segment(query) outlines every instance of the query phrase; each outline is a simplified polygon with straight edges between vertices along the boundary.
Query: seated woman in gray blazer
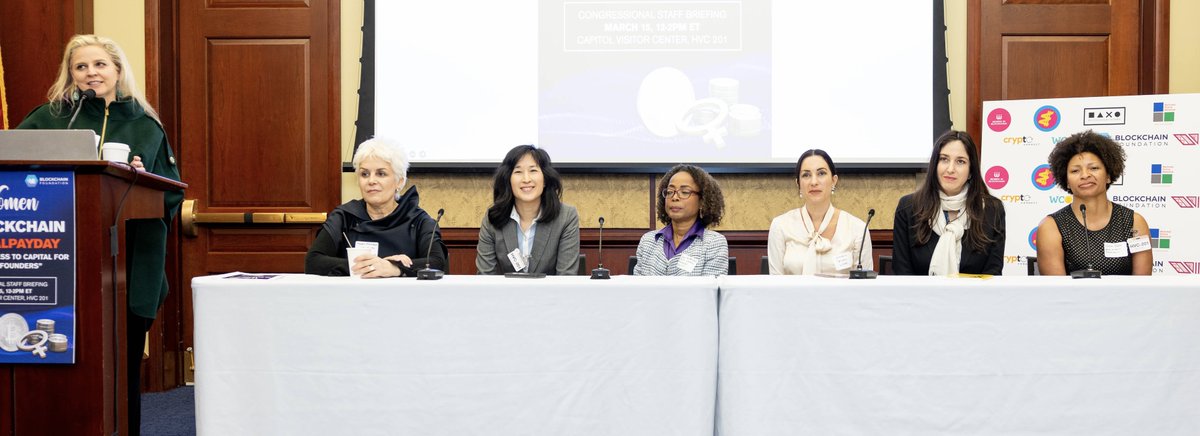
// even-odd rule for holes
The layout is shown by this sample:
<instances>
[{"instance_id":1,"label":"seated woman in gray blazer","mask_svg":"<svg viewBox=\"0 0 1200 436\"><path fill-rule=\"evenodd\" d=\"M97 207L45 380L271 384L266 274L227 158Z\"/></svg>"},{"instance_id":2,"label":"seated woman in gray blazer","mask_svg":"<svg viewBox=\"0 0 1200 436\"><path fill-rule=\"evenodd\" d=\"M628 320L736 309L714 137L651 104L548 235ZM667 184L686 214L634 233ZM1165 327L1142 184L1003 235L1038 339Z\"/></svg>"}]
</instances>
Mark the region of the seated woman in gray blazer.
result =
<instances>
[{"instance_id":1,"label":"seated woman in gray blazer","mask_svg":"<svg viewBox=\"0 0 1200 436\"><path fill-rule=\"evenodd\" d=\"M575 208L561 202L562 182L546 151L531 145L521 145L510 150L495 172L493 187L493 202L481 223L477 249L476 266L479 274L501 274L514 272L543 273L549 275L577 275L579 251L579 219Z\"/></svg>"},{"instance_id":2,"label":"seated woman in gray blazer","mask_svg":"<svg viewBox=\"0 0 1200 436\"><path fill-rule=\"evenodd\" d=\"M683 276L722 275L728 272L728 245L724 236L707 228L720 224L724 210L723 195L716 180L704 170L696 166L680 164L668 171L658 183L657 210L658 219L666 226L660 230L647 232L640 240L637 250L637 262L633 275L670 275Z\"/></svg>"}]
</instances>

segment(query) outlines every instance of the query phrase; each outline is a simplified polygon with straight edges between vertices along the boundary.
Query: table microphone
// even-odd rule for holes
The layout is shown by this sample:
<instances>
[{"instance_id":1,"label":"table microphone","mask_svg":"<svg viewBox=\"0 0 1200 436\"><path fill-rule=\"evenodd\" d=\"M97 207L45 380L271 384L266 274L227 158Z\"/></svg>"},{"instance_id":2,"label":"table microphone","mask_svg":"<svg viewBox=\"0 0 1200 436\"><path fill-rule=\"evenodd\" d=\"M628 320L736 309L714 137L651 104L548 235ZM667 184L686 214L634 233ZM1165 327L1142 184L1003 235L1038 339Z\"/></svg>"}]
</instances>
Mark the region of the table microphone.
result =
<instances>
[{"instance_id":1,"label":"table microphone","mask_svg":"<svg viewBox=\"0 0 1200 436\"><path fill-rule=\"evenodd\" d=\"M90 98L95 98L96 92L92 89L87 89L82 92L79 99L77 100L75 109L73 114L70 120L67 125L66 129L71 129L72 126L76 118L82 107L84 101Z\"/></svg>"},{"instance_id":2,"label":"table microphone","mask_svg":"<svg viewBox=\"0 0 1200 436\"><path fill-rule=\"evenodd\" d=\"M871 208L868 212L867 219L865 224L857 260L858 260L856 268L850 271L849 278L852 279L876 279L878 274L875 270L864 270L862 264L862 254L868 232L869 224L875 213L875 209Z\"/></svg>"},{"instance_id":3,"label":"table microphone","mask_svg":"<svg viewBox=\"0 0 1200 436\"><path fill-rule=\"evenodd\" d=\"M437 217L435 221L435 233L431 237L431 241L427 250L426 263L425 268L418 271L417 274L417 280L438 280L444 277L444 272L440 270L431 268L430 263L430 259L432 247L437 239L436 234L440 221L444 214L444 209L440 208L437 213Z\"/></svg>"},{"instance_id":4,"label":"table microphone","mask_svg":"<svg viewBox=\"0 0 1200 436\"><path fill-rule=\"evenodd\" d=\"M591 275L591 279L610 279L610 271L606 268L603 267L602 256L602 244L603 226L605 221L602 216L598 219L600 228L598 239L598 267L592 270Z\"/></svg>"},{"instance_id":5,"label":"table microphone","mask_svg":"<svg viewBox=\"0 0 1200 436\"><path fill-rule=\"evenodd\" d=\"M1090 278L1102 278L1102 272L1098 270L1094 269L1094 264L1089 260L1087 268L1070 272L1073 279ZM1089 243L1093 242L1091 232L1087 227L1086 212L1086 205L1082 204L1080 206L1080 210L1082 217L1084 229L1087 236L1087 242ZM1087 256L1090 260L1092 256Z\"/></svg>"}]
</instances>

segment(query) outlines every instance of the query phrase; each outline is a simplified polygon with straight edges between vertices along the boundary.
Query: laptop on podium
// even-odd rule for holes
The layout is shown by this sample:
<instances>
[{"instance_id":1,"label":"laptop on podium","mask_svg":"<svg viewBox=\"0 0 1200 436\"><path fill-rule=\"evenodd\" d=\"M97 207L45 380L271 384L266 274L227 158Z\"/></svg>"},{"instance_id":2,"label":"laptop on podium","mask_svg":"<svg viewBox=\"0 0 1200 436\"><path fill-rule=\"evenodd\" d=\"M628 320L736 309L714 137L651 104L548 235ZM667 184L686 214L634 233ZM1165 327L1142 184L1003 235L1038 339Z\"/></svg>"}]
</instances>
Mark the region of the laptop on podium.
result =
<instances>
[{"instance_id":1,"label":"laptop on podium","mask_svg":"<svg viewBox=\"0 0 1200 436\"><path fill-rule=\"evenodd\" d=\"M98 149L96 143L97 137L93 131L85 129L61 130L51 130L21 129L19 130L0 130L0 160L99 160Z\"/></svg>"}]
</instances>

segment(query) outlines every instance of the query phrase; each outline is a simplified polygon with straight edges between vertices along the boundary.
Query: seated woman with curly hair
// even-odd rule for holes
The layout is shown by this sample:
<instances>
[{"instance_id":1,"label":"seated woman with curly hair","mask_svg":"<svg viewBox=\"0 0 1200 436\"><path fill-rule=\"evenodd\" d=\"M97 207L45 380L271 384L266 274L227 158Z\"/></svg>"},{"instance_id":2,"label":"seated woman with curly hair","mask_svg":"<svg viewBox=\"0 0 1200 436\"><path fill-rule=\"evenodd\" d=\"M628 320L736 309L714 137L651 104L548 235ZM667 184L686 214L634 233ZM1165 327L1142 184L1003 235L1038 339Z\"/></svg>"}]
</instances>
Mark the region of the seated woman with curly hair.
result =
<instances>
[{"instance_id":1,"label":"seated woman with curly hair","mask_svg":"<svg viewBox=\"0 0 1200 436\"><path fill-rule=\"evenodd\" d=\"M724 236L707 228L720 224L724 210L724 199L719 185L713 177L699 167L681 164L670 169L658 182L657 212L658 218L666 226L659 230L647 232L641 239L637 249L637 262L633 275L688 275L693 276L726 274L728 267L728 246Z\"/></svg>"},{"instance_id":2,"label":"seated woman with curly hair","mask_svg":"<svg viewBox=\"0 0 1200 436\"><path fill-rule=\"evenodd\" d=\"M1069 272L1087 269L1096 269L1107 275L1148 275L1152 274L1153 254L1149 246L1149 225L1141 215L1126 207L1109 200L1108 189L1123 173L1125 165L1125 153L1121 146L1112 140L1090 130L1072 135L1058 143L1050 153L1048 160L1057 184L1074 198L1072 203L1042 220L1037 231L1037 256L1040 273L1044 275L1064 275Z\"/></svg>"}]
</instances>

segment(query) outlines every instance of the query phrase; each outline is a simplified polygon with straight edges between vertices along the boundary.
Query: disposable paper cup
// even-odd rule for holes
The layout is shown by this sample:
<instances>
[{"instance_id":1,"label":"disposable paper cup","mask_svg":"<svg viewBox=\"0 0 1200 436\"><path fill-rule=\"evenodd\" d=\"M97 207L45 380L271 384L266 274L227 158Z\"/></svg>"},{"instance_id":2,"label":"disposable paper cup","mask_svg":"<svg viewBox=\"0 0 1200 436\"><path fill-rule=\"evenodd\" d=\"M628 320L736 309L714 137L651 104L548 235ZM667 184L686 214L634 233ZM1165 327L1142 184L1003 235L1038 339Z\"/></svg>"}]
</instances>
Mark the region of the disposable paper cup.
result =
<instances>
[{"instance_id":1,"label":"disposable paper cup","mask_svg":"<svg viewBox=\"0 0 1200 436\"><path fill-rule=\"evenodd\" d=\"M358 247L352 247L347 249L347 255L348 269L351 273L351 277L358 278L361 276L353 271L353 267L355 263L356 258L364 254L369 254L373 256L377 256L377 247L368 247L364 248Z\"/></svg>"},{"instance_id":2,"label":"disposable paper cup","mask_svg":"<svg viewBox=\"0 0 1200 436\"><path fill-rule=\"evenodd\" d=\"M102 159L112 162L128 163L129 161L130 148L127 144L112 142L107 142L103 144L101 151Z\"/></svg>"}]
</instances>

